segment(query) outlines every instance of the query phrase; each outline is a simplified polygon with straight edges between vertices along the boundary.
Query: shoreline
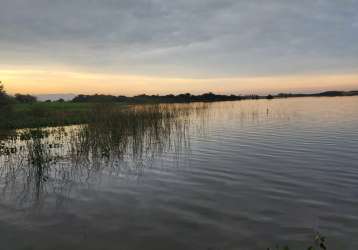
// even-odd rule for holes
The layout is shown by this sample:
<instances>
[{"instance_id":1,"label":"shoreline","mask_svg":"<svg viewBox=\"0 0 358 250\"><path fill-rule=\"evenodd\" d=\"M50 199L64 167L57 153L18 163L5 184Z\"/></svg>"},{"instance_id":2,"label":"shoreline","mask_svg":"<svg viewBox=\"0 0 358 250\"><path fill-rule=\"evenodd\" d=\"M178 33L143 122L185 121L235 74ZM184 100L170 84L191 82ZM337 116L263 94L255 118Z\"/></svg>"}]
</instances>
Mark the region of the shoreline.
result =
<instances>
[{"instance_id":1,"label":"shoreline","mask_svg":"<svg viewBox=\"0 0 358 250\"><path fill-rule=\"evenodd\" d=\"M83 124L91 121L91 113L93 113L93 109L102 105L112 107L119 110L125 109L131 106L136 105L176 104L203 103L226 102L235 101L258 100L268 100L293 98L314 97L347 97L358 96L358 91L353 95L343 95L327 96L314 94L302 95L280 96L255 96L254 98L228 99L222 99L218 98L205 100L175 101L156 101L126 102L75 102L71 101L63 102L46 102L24 103L17 103L13 104L12 111L0 118L0 130L4 131L9 130L32 128L54 127L63 126Z\"/></svg>"}]
</instances>

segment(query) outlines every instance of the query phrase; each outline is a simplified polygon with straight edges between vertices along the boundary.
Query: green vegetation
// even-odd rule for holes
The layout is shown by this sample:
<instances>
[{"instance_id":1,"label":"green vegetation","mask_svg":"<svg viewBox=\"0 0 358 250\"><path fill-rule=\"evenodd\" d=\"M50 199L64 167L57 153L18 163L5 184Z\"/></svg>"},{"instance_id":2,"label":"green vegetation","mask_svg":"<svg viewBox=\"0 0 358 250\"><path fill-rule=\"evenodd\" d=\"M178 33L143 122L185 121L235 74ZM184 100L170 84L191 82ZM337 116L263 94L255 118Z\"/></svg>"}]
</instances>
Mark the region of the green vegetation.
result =
<instances>
[{"instance_id":1,"label":"green vegetation","mask_svg":"<svg viewBox=\"0 0 358 250\"><path fill-rule=\"evenodd\" d=\"M88 113L90 109L91 104L82 104L66 103L50 102L52 103L44 102L37 102L35 103L11 103L11 109L7 108L6 112L2 112L0 119L0 128L6 129L25 128L29 128L51 126L55 126L73 124L77 124L85 122L88 120Z\"/></svg>"},{"instance_id":2,"label":"green vegetation","mask_svg":"<svg viewBox=\"0 0 358 250\"><path fill-rule=\"evenodd\" d=\"M25 95L17 94L13 96L8 95L5 90L0 81L0 129L36 128L39 127L58 126L85 123L91 119L95 103L79 103L59 101L53 102L38 102L36 98L30 95ZM125 105L117 103L112 105L122 107Z\"/></svg>"}]
</instances>

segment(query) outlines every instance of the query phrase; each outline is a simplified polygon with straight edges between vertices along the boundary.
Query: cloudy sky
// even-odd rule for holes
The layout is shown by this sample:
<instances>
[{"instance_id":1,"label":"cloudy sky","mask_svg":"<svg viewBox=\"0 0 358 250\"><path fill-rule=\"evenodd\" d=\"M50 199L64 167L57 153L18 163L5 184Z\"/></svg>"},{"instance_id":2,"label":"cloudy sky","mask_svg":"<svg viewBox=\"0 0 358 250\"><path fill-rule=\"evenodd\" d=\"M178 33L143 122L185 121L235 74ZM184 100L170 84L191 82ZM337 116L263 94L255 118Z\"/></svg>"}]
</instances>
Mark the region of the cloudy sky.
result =
<instances>
[{"instance_id":1,"label":"cloudy sky","mask_svg":"<svg viewBox=\"0 0 358 250\"><path fill-rule=\"evenodd\" d=\"M285 91L297 92L333 89L358 89L358 0L169 0L0 0L0 78L10 92L49 93L104 93L121 94L193 92L197 93L211 91L226 93L263 93Z\"/></svg>"}]
</instances>

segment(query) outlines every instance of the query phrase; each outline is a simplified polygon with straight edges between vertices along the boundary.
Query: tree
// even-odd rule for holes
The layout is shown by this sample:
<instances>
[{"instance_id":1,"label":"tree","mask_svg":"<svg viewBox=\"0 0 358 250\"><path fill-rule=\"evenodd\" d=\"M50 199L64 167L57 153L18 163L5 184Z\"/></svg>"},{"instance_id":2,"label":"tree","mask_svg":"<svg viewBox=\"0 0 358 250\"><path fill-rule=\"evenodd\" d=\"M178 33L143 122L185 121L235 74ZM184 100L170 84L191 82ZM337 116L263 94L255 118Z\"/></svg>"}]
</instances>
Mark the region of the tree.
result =
<instances>
[{"instance_id":1,"label":"tree","mask_svg":"<svg viewBox=\"0 0 358 250\"><path fill-rule=\"evenodd\" d=\"M16 101L20 102L21 103L33 103L37 101L37 98L36 97L31 95L15 94L15 97Z\"/></svg>"},{"instance_id":2,"label":"tree","mask_svg":"<svg viewBox=\"0 0 358 250\"><path fill-rule=\"evenodd\" d=\"M0 104L4 99L5 101L5 99L7 96L6 91L5 93L4 87L1 81L0 82Z\"/></svg>"},{"instance_id":3,"label":"tree","mask_svg":"<svg viewBox=\"0 0 358 250\"><path fill-rule=\"evenodd\" d=\"M0 114L5 114L9 114L12 110L13 99L6 93L4 86L0 80ZM4 118L7 116L1 115L0 115L0 119Z\"/></svg>"},{"instance_id":4,"label":"tree","mask_svg":"<svg viewBox=\"0 0 358 250\"><path fill-rule=\"evenodd\" d=\"M5 105L9 104L10 100L10 98L7 94L4 88L4 86L0 80L0 106L7 106Z\"/></svg>"}]
</instances>

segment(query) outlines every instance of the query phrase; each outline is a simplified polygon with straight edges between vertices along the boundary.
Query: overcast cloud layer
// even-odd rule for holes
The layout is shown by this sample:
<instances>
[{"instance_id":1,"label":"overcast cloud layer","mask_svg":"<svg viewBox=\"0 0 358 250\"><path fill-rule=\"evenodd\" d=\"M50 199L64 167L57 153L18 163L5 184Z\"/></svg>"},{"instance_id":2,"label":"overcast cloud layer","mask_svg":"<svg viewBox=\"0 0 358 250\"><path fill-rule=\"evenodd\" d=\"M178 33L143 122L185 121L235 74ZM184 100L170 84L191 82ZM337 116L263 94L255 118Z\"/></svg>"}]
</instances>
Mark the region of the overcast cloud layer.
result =
<instances>
[{"instance_id":1,"label":"overcast cloud layer","mask_svg":"<svg viewBox=\"0 0 358 250\"><path fill-rule=\"evenodd\" d=\"M339 73L356 72L358 68L358 0L228 0L30 0L0 0L0 53L2 65L33 65L37 66L56 65L64 65L89 71L166 76L195 77L209 77L322 73Z\"/></svg>"}]
</instances>

